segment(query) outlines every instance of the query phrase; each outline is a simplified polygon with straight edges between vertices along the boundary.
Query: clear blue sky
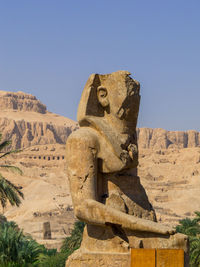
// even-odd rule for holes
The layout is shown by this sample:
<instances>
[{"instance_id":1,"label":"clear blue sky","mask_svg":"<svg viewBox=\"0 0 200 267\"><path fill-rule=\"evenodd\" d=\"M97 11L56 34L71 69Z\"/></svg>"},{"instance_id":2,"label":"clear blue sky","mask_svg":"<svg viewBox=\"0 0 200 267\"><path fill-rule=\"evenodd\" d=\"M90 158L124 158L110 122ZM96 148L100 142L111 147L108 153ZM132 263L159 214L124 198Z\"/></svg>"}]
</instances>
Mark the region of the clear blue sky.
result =
<instances>
[{"instance_id":1,"label":"clear blue sky","mask_svg":"<svg viewBox=\"0 0 200 267\"><path fill-rule=\"evenodd\" d=\"M118 70L127 70L131 72L133 77L140 81L142 99L138 126L143 127L164 128L170 130L183 130L194 129L200 131L200 5L200 0L100 0L6 0L0 0L0 90L15 91L20 90L34 95L47 105L49 110L76 120L76 112L82 90L86 81L91 73L108 73Z\"/></svg>"}]
</instances>

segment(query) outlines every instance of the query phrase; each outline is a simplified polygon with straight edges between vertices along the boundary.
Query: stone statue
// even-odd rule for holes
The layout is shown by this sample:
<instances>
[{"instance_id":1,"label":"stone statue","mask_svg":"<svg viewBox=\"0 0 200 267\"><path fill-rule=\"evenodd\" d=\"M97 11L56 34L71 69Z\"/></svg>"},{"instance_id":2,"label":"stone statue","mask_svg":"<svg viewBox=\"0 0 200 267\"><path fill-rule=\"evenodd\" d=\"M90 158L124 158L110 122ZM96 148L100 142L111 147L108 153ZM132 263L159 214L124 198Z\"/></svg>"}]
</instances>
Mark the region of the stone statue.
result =
<instances>
[{"instance_id":1,"label":"stone statue","mask_svg":"<svg viewBox=\"0 0 200 267\"><path fill-rule=\"evenodd\" d=\"M81 248L68 259L66 266L110 266L128 266L130 259L130 248L183 248L186 253L188 248L186 236L177 233L171 228L157 222L155 212L137 175L138 151L136 129L140 100L140 83L130 77L130 73L126 71L119 71L104 75L92 74L85 85L80 102L77 116L80 129L72 133L67 141L67 168L75 216L80 220L86 222Z\"/></svg>"}]
</instances>

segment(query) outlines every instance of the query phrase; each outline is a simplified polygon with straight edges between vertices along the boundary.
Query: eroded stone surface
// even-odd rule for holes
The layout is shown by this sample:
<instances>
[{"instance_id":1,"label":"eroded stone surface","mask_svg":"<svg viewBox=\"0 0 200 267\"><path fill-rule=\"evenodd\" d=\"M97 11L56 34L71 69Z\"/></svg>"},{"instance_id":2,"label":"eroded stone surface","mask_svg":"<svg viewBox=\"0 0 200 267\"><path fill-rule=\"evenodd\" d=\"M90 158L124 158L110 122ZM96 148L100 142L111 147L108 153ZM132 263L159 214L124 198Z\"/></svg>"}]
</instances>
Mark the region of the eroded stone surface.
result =
<instances>
[{"instance_id":1,"label":"eroded stone surface","mask_svg":"<svg viewBox=\"0 0 200 267\"><path fill-rule=\"evenodd\" d=\"M152 149L177 149L186 148L199 147L200 145L200 133L196 131L192 130L184 131L169 131L159 128L151 129L153 128L138 128L137 131L139 148Z\"/></svg>"},{"instance_id":2,"label":"eroded stone surface","mask_svg":"<svg viewBox=\"0 0 200 267\"><path fill-rule=\"evenodd\" d=\"M131 262L130 261L130 253L92 253L84 251L80 249L79 249L69 257L68 261L66 263L66 267L92 267L96 266L107 267L118 267L116 266L125 267L130 266Z\"/></svg>"},{"instance_id":3,"label":"eroded stone surface","mask_svg":"<svg viewBox=\"0 0 200 267\"><path fill-rule=\"evenodd\" d=\"M119 71L114 73L103 75L94 74L90 76L83 91L78 111L78 121L80 125L80 129L73 133L67 140L67 151L66 155L67 163L67 168L75 214L77 218L87 223L84 234L79 257L84 257L83 251L87 250L91 253L96 253L103 260L105 253L130 253L130 247L139 247L150 248L153 246L172 248L170 247L183 248L187 254L187 237L183 235L174 235L174 230L164 225L157 223L155 212L150 202L137 174L138 158L138 150L136 128L140 98L139 92L140 86L138 82L130 77L130 73L125 71ZM73 266L73 254L66 266ZM98 262L95 266L101 266ZM162 144L165 145L165 139ZM151 243L147 241L151 239Z\"/></svg>"},{"instance_id":4,"label":"eroded stone surface","mask_svg":"<svg viewBox=\"0 0 200 267\"><path fill-rule=\"evenodd\" d=\"M32 111L44 114L47 112L46 107L46 106L39 101L36 97L30 94L24 93L19 91L18 93L10 92L0 91L0 103L1 109L6 110L13 110L28 111Z\"/></svg>"},{"instance_id":5,"label":"eroded stone surface","mask_svg":"<svg viewBox=\"0 0 200 267\"><path fill-rule=\"evenodd\" d=\"M77 123L69 119L47 111L45 105L38 100L35 96L21 92L16 93L10 92L0 91L0 105L1 109L0 116L0 131L3 137L3 140L12 140L12 148L17 149L23 149L35 145L54 144L58 143L61 144L65 144L67 138L71 133L71 132L77 128Z\"/></svg>"}]
</instances>

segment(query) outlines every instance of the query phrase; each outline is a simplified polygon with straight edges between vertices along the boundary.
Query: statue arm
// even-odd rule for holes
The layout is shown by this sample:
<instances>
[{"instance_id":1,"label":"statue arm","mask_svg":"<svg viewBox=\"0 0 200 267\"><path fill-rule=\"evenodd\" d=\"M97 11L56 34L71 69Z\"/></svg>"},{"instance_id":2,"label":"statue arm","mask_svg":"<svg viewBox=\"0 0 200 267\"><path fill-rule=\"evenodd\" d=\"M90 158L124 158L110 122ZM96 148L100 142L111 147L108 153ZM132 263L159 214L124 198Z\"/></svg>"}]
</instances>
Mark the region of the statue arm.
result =
<instances>
[{"instance_id":1,"label":"statue arm","mask_svg":"<svg viewBox=\"0 0 200 267\"><path fill-rule=\"evenodd\" d=\"M102 225L116 224L121 226L123 228L137 231L141 231L162 234L172 234L174 231L167 227L149 220L139 218L124 213L111 207L104 205L98 201L97 192L97 164L98 142L95 137L87 136L87 132L83 135L79 135L78 130L74 137L72 135L67 142L67 164L68 174L74 209L75 216L81 220L91 224Z\"/></svg>"}]
</instances>

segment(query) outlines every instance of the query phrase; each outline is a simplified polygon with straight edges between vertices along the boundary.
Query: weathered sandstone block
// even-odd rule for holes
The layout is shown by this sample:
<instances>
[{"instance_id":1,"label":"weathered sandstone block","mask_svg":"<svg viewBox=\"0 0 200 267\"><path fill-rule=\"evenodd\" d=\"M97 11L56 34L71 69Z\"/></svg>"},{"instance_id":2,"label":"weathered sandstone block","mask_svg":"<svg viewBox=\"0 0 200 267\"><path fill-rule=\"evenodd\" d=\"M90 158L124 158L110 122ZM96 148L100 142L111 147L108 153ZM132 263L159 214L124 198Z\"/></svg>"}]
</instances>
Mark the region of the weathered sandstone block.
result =
<instances>
[{"instance_id":1,"label":"weathered sandstone block","mask_svg":"<svg viewBox=\"0 0 200 267\"><path fill-rule=\"evenodd\" d=\"M83 239L80 250L71 256L66 263L66 267L79 266L94 266L94 254L96 257L95 266L112 266L117 258L111 255L121 254L121 261L126 260L128 254L130 257L130 248L181 248L188 254L188 241L187 236L175 233L173 229L164 225L157 223L156 214L137 175L138 157L138 148L136 128L140 99L140 83L130 77L130 73L125 71L119 71L110 74L102 75L94 74L90 76L83 91L78 110L78 120L80 128L68 137L66 148L67 169L75 215L79 219L87 223L84 232ZM159 148L156 144L157 139L163 149L168 146L167 131L157 128L152 134L149 146ZM107 265L104 262L110 252L110 258ZM144 135L145 140L151 131L147 131Z\"/></svg>"}]
</instances>

